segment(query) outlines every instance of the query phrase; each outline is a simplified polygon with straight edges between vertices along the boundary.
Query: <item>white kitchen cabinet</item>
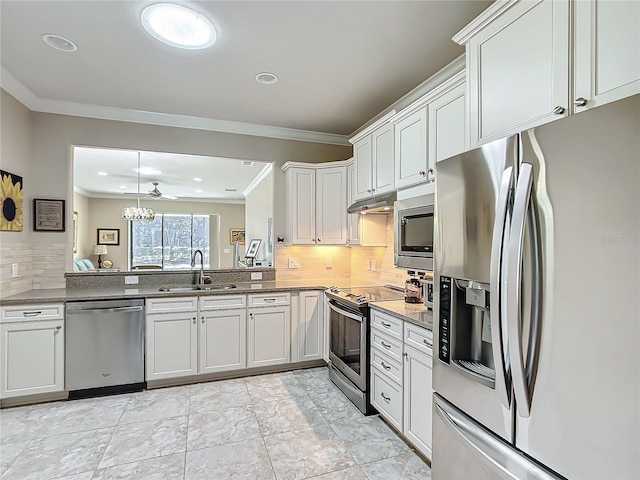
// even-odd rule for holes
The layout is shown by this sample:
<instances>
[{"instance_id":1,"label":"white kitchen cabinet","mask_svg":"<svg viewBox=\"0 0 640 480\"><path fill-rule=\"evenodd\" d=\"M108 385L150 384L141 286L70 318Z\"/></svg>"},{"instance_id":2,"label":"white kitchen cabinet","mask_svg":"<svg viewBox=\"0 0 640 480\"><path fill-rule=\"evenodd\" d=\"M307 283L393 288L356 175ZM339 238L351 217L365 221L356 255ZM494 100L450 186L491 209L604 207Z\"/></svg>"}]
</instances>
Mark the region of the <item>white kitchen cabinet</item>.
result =
<instances>
[{"instance_id":1,"label":"white kitchen cabinet","mask_svg":"<svg viewBox=\"0 0 640 480\"><path fill-rule=\"evenodd\" d=\"M385 419L399 431L402 432L403 424L402 416L403 414L403 387L392 380L377 368L371 368L371 394L370 399L371 403Z\"/></svg>"},{"instance_id":2,"label":"white kitchen cabinet","mask_svg":"<svg viewBox=\"0 0 640 480\"><path fill-rule=\"evenodd\" d=\"M420 99L419 101L408 107L393 119L395 132L395 185L398 189L426 182L432 180L433 168L429 163L427 148L427 125L428 117L426 99Z\"/></svg>"},{"instance_id":3,"label":"white kitchen cabinet","mask_svg":"<svg viewBox=\"0 0 640 480\"><path fill-rule=\"evenodd\" d=\"M292 362L298 362L322 359L323 355L324 331L324 291L300 291L294 301L297 301L295 312L295 316L292 322L292 340L293 344L292 349Z\"/></svg>"},{"instance_id":4,"label":"white kitchen cabinet","mask_svg":"<svg viewBox=\"0 0 640 480\"><path fill-rule=\"evenodd\" d=\"M162 313L146 315L146 381L194 375L198 374L198 334L197 309L180 313ZM196 304L197 298L193 297Z\"/></svg>"},{"instance_id":5,"label":"white kitchen cabinet","mask_svg":"<svg viewBox=\"0 0 640 480\"><path fill-rule=\"evenodd\" d=\"M248 331L247 336L248 340L247 351L248 360L247 367L255 367L284 364L291 362L291 335L290 306L288 301L286 305L274 306L260 306L249 308ZM259 296L264 304L275 303L269 302L270 298L263 295L249 295L249 305L255 305Z\"/></svg>"},{"instance_id":6,"label":"white kitchen cabinet","mask_svg":"<svg viewBox=\"0 0 640 480\"><path fill-rule=\"evenodd\" d=\"M2 344L0 374L0 398L4 398L64 391L64 305L9 306L2 309L2 320L0 324L0 336Z\"/></svg>"},{"instance_id":7,"label":"white kitchen cabinet","mask_svg":"<svg viewBox=\"0 0 640 480\"><path fill-rule=\"evenodd\" d=\"M389 122L389 118L394 115L396 111L392 111L361 132L350 140L354 147L354 163L355 179L353 193L353 201L364 199L369 197L391 192L395 189L394 162L394 143L393 124Z\"/></svg>"},{"instance_id":8,"label":"white kitchen cabinet","mask_svg":"<svg viewBox=\"0 0 640 480\"><path fill-rule=\"evenodd\" d=\"M466 117L466 88L464 71L451 79L451 86L429 103L428 112L428 145L430 165L434 165L439 161L468 150L468 131Z\"/></svg>"},{"instance_id":9,"label":"white kitchen cabinet","mask_svg":"<svg viewBox=\"0 0 640 480\"><path fill-rule=\"evenodd\" d=\"M404 372L404 387L403 434L418 450L431 459L432 438L432 357L410 346L405 343L404 350L405 357Z\"/></svg>"},{"instance_id":10,"label":"white kitchen cabinet","mask_svg":"<svg viewBox=\"0 0 640 480\"><path fill-rule=\"evenodd\" d=\"M387 246L387 215L374 214L366 215L362 215L358 213L348 214L348 244L351 246ZM348 205L352 204L354 200L353 192L355 187L355 166L351 165L347 168L348 190Z\"/></svg>"},{"instance_id":11,"label":"white kitchen cabinet","mask_svg":"<svg viewBox=\"0 0 640 480\"><path fill-rule=\"evenodd\" d=\"M217 310L200 312L199 347L199 374L242 369L246 368L247 322L246 308L241 309Z\"/></svg>"},{"instance_id":12,"label":"white kitchen cabinet","mask_svg":"<svg viewBox=\"0 0 640 480\"><path fill-rule=\"evenodd\" d=\"M640 1L583 0L574 2L573 38L574 42L574 82L573 105L575 113L640 93Z\"/></svg>"},{"instance_id":13,"label":"white kitchen cabinet","mask_svg":"<svg viewBox=\"0 0 640 480\"><path fill-rule=\"evenodd\" d=\"M286 240L288 244L297 245L346 245L348 240L347 211L347 162L334 162L319 165L311 164L299 164L288 163L283 166L287 181L287 233Z\"/></svg>"}]
</instances>

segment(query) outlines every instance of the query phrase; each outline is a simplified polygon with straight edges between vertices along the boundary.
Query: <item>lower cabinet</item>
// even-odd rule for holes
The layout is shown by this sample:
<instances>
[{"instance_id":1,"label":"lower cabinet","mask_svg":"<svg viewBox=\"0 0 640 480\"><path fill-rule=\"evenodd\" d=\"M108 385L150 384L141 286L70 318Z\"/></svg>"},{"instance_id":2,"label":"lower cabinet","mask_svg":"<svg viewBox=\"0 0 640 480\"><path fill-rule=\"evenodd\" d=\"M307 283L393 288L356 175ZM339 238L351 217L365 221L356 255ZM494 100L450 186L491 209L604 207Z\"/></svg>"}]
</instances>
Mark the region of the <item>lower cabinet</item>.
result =
<instances>
[{"instance_id":1,"label":"lower cabinet","mask_svg":"<svg viewBox=\"0 0 640 480\"><path fill-rule=\"evenodd\" d=\"M404 409L403 432L406 438L420 451L431 459L432 434L432 357L421 352L405 344L404 385Z\"/></svg>"},{"instance_id":2,"label":"lower cabinet","mask_svg":"<svg viewBox=\"0 0 640 480\"><path fill-rule=\"evenodd\" d=\"M193 375L198 374L198 334L197 309L189 312L179 313L167 313L147 314L146 319L146 380L153 380Z\"/></svg>"},{"instance_id":3,"label":"lower cabinet","mask_svg":"<svg viewBox=\"0 0 640 480\"><path fill-rule=\"evenodd\" d=\"M290 308L289 304L288 306L261 307L249 308L248 333L248 367L256 367L289 363L291 358Z\"/></svg>"},{"instance_id":4,"label":"lower cabinet","mask_svg":"<svg viewBox=\"0 0 640 480\"><path fill-rule=\"evenodd\" d=\"M55 320L29 320L0 324L0 333L2 345L1 363L0 398L56 392L64 391L64 319Z\"/></svg>"},{"instance_id":5,"label":"lower cabinet","mask_svg":"<svg viewBox=\"0 0 640 480\"><path fill-rule=\"evenodd\" d=\"M295 308L292 308L292 355L291 362L297 362L323 359L324 330L324 300L325 296L323 291L300 291L298 295L292 297L292 302Z\"/></svg>"},{"instance_id":6,"label":"lower cabinet","mask_svg":"<svg viewBox=\"0 0 640 480\"><path fill-rule=\"evenodd\" d=\"M236 309L232 310L208 311L200 313L199 352L199 373L207 373L241 369L246 368L247 318L246 309Z\"/></svg>"}]
</instances>

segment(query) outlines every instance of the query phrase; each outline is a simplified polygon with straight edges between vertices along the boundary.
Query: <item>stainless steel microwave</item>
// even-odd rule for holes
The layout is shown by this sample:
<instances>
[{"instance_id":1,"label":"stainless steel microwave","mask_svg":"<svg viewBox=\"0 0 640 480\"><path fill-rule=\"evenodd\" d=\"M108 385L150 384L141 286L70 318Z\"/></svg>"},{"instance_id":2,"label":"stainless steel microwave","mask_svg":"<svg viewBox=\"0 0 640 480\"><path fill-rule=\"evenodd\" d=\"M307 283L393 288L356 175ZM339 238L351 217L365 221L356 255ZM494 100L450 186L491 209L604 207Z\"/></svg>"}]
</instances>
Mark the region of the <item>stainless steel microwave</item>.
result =
<instances>
[{"instance_id":1,"label":"stainless steel microwave","mask_svg":"<svg viewBox=\"0 0 640 480\"><path fill-rule=\"evenodd\" d=\"M432 194L394 202L394 262L396 267L426 271L433 271L434 221L434 207Z\"/></svg>"}]
</instances>

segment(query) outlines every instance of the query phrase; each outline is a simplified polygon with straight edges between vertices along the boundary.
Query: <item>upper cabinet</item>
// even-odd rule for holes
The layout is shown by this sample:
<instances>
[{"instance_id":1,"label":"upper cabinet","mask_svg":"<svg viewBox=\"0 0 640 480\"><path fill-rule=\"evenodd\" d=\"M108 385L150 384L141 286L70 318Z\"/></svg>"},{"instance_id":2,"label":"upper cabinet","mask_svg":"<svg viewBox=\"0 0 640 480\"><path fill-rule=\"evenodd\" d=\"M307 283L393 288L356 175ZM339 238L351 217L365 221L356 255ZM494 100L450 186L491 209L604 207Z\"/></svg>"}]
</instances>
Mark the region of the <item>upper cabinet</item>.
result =
<instances>
[{"instance_id":1,"label":"upper cabinet","mask_svg":"<svg viewBox=\"0 0 640 480\"><path fill-rule=\"evenodd\" d=\"M282 167L286 174L287 190L287 230L286 243L290 245L346 245L348 237L347 214L347 162L332 162L320 164L287 163Z\"/></svg>"},{"instance_id":2,"label":"upper cabinet","mask_svg":"<svg viewBox=\"0 0 640 480\"><path fill-rule=\"evenodd\" d=\"M566 0L513 0L496 2L454 37L454 41L466 45L469 101L471 147L561 118L569 114L619 99L640 92L640 39L638 31L640 16L640 2L585 0L573 2ZM573 76L571 76L570 57L575 61ZM575 14L572 23L571 10Z\"/></svg>"},{"instance_id":3,"label":"upper cabinet","mask_svg":"<svg viewBox=\"0 0 640 480\"><path fill-rule=\"evenodd\" d=\"M353 193L353 201L359 200L385 193L395 190L394 177L394 141L393 126L388 120L396 111L392 111L364 130L350 140L354 147L354 167L355 173Z\"/></svg>"},{"instance_id":4,"label":"upper cabinet","mask_svg":"<svg viewBox=\"0 0 640 480\"><path fill-rule=\"evenodd\" d=\"M427 155L427 105L422 98L418 105L414 105L400 112L399 116L394 118L395 127L395 179L397 189L421 183L430 179L431 173Z\"/></svg>"},{"instance_id":5,"label":"upper cabinet","mask_svg":"<svg viewBox=\"0 0 640 480\"><path fill-rule=\"evenodd\" d=\"M442 93L429 103L428 112L428 152L431 168L435 163L468 150L469 146L468 131L468 122L466 116L466 96L465 73L461 72L453 77L444 88Z\"/></svg>"}]
</instances>

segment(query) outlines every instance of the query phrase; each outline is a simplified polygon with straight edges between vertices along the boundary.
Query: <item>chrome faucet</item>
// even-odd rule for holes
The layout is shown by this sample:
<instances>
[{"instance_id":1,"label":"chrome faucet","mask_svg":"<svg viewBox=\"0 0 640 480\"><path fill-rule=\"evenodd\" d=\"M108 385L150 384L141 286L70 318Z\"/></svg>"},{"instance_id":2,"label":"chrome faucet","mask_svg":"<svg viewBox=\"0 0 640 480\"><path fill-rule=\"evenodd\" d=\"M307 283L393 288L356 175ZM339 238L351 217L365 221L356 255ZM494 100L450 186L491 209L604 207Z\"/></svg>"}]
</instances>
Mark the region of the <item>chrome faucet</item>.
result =
<instances>
[{"instance_id":1,"label":"chrome faucet","mask_svg":"<svg viewBox=\"0 0 640 480\"><path fill-rule=\"evenodd\" d=\"M200 268L199 277L197 283L197 287L202 288L205 283L211 283L211 278L204 275L204 264L203 253L200 249L196 249L193 254L191 262L191 266L194 267L196 266L196 255L200 253Z\"/></svg>"}]
</instances>

